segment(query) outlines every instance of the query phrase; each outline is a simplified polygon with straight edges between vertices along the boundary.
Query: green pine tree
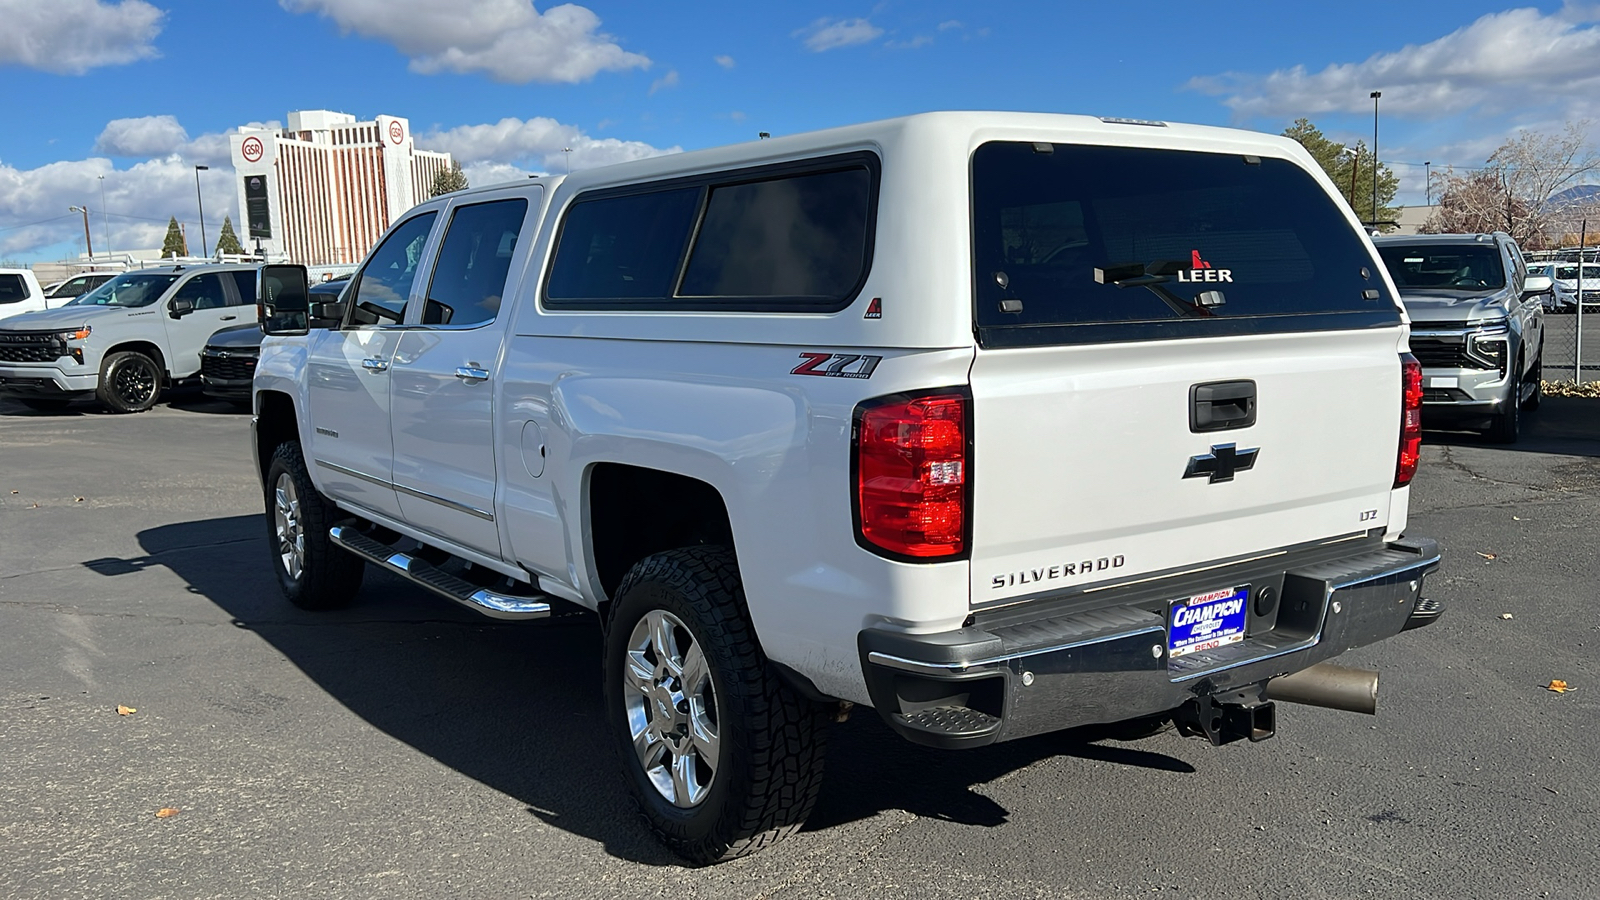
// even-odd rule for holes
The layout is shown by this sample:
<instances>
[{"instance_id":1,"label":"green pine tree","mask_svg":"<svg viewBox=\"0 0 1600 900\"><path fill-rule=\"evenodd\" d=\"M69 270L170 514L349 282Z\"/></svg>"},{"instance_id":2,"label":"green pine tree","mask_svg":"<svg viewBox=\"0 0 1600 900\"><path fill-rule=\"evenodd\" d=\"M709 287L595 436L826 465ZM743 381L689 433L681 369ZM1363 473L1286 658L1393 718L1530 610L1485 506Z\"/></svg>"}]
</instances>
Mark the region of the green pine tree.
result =
<instances>
[{"instance_id":1,"label":"green pine tree","mask_svg":"<svg viewBox=\"0 0 1600 900\"><path fill-rule=\"evenodd\" d=\"M1374 158L1370 149L1361 141L1351 148L1330 139L1305 118L1301 118L1283 132L1284 136L1294 139L1306 149L1324 170L1362 222L1367 222L1372 216ZM1390 207L1399 187L1399 179L1387 166L1379 163L1376 183L1378 205L1377 222L1394 221L1398 215L1398 209Z\"/></svg>"},{"instance_id":2,"label":"green pine tree","mask_svg":"<svg viewBox=\"0 0 1600 900\"><path fill-rule=\"evenodd\" d=\"M162 258L182 256L186 256L186 249L184 236L175 218L171 216L161 251Z\"/></svg>"},{"instance_id":3,"label":"green pine tree","mask_svg":"<svg viewBox=\"0 0 1600 900\"><path fill-rule=\"evenodd\" d=\"M230 216L225 216L217 246L217 252L224 254L233 254L242 255L244 251L241 245L232 225Z\"/></svg>"},{"instance_id":4,"label":"green pine tree","mask_svg":"<svg viewBox=\"0 0 1600 900\"><path fill-rule=\"evenodd\" d=\"M467 178L463 172L459 162L453 161L449 169L441 169L434 177L431 188L431 196L436 197L446 193L463 190L469 187Z\"/></svg>"}]
</instances>

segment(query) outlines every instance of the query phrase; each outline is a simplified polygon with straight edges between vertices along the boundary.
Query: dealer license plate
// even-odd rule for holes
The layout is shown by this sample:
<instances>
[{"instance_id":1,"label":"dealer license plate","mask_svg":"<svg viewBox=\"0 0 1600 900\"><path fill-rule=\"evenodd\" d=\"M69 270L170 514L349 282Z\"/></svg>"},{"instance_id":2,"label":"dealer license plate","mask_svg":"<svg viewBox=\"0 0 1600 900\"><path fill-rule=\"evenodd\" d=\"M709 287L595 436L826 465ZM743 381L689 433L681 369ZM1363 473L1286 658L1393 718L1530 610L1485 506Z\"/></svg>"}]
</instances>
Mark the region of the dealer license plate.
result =
<instances>
[{"instance_id":1,"label":"dealer license plate","mask_svg":"<svg viewBox=\"0 0 1600 900\"><path fill-rule=\"evenodd\" d=\"M1245 636L1247 610L1250 587L1246 585L1211 592L1171 602L1169 613L1169 661L1197 652L1210 650L1242 641Z\"/></svg>"}]
</instances>

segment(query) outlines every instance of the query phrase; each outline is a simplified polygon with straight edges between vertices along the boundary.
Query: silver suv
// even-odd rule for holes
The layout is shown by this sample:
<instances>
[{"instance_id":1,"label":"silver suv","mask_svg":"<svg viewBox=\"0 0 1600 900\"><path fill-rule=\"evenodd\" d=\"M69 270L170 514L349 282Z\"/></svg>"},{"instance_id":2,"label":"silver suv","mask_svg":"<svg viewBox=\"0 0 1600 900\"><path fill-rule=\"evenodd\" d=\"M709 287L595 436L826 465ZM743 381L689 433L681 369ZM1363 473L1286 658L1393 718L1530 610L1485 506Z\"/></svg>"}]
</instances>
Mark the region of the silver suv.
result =
<instances>
[{"instance_id":1,"label":"silver suv","mask_svg":"<svg viewBox=\"0 0 1600 900\"><path fill-rule=\"evenodd\" d=\"M1424 368L1424 421L1432 426L1481 430L1492 440L1509 444L1518 440L1521 412L1535 410L1540 403L1544 333L1544 296L1553 290L1549 277L1529 275L1521 251L1509 234L1388 235L1374 240L1412 321L1410 346Z\"/></svg>"}]
</instances>

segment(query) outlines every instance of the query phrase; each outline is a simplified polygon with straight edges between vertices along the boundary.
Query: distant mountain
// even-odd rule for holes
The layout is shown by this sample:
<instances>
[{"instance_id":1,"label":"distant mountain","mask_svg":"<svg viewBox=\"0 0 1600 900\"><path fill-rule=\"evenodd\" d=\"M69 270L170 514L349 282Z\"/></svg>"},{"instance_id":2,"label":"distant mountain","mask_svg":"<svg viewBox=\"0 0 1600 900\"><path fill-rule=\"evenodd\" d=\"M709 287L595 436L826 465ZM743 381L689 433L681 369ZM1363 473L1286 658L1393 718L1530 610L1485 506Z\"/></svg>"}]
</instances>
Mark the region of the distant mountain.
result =
<instances>
[{"instance_id":1,"label":"distant mountain","mask_svg":"<svg viewBox=\"0 0 1600 900\"><path fill-rule=\"evenodd\" d=\"M1566 189L1551 196L1548 202L1551 206L1558 208L1570 205L1589 205L1600 203L1600 185L1590 184L1583 184Z\"/></svg>"}]
</instances>

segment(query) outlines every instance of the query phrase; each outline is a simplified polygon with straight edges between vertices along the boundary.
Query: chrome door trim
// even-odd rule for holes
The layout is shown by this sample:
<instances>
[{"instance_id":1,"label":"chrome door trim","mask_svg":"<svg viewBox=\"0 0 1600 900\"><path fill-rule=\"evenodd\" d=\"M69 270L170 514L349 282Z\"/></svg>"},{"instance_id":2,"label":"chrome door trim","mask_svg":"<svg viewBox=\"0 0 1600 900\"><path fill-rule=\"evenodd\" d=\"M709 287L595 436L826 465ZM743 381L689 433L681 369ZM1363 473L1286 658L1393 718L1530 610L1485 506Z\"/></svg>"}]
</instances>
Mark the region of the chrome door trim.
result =
<instances>
[{"instance_id":1,"label":"chrome door trim","mask_svg":"<svg viewBox=\"0 0 1600 900\"><path fill-rule=\"evenodd\" d=\"M319 465L381 487L386 487L405 494L430 501L490 522L495 521L494 513L380 478L318 458L313 460Z\"/></svg>"},{"instance_id":2,"label":"chrome door trim","mask_svg":"<svg viewBox=\"0 0 1600 900\"><path fill-rule=\"evenodd\" d=\"M494 513L396 483L391 486L398 492L430 501L454 510L465 513L490 522L495 520Z\"/></svg>"}]
</instances>

